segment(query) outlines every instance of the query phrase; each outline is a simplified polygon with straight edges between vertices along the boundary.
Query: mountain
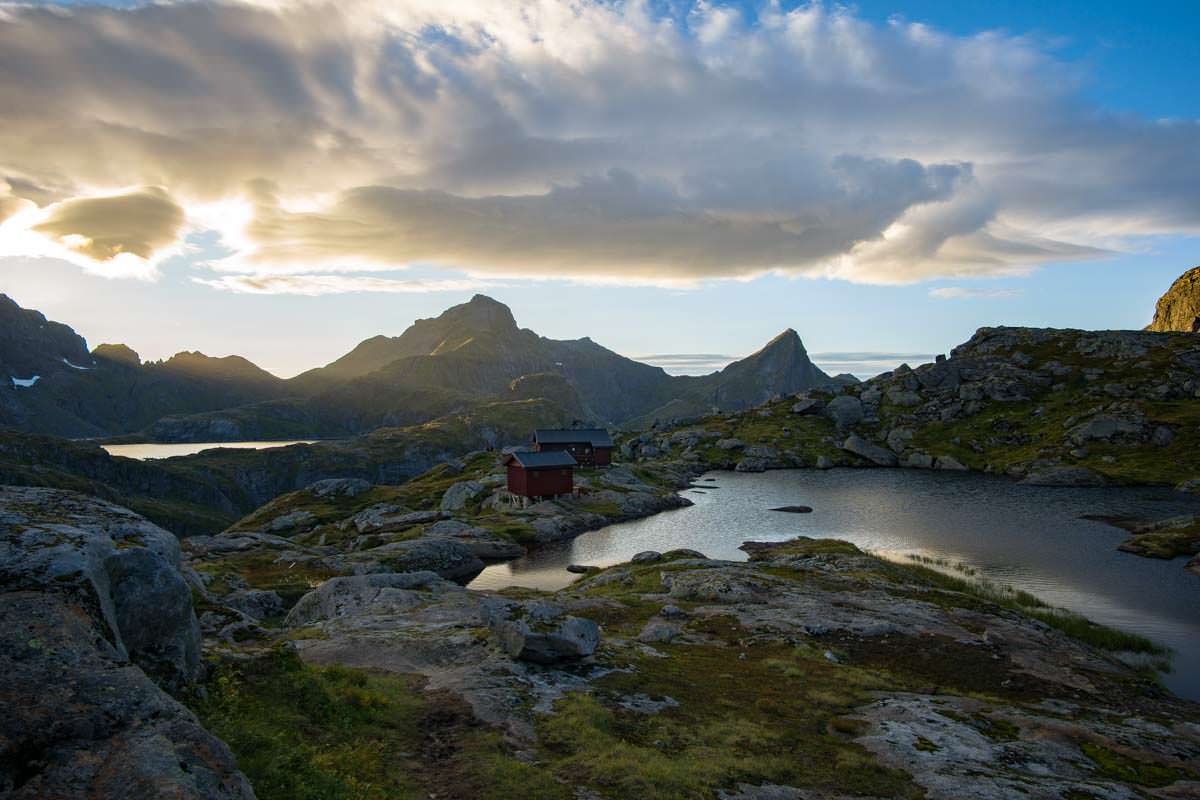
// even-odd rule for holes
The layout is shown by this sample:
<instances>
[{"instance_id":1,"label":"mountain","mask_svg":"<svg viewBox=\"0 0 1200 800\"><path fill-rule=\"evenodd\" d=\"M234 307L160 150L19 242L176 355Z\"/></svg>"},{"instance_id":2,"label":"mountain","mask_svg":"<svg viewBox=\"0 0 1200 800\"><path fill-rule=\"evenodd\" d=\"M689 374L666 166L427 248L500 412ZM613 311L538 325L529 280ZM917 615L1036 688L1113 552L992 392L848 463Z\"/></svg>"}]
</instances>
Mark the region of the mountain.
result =
<instances>
[{"instance_id":1,"label":"mountain","mask_svg":"<svg viewBox=\"0 0 1200 800\"><path fill-rule=\"evenodd\" d=\"M492 298L479 295L432 318L418 320L398 337L378 336L365 340L339 359L284 382L239 356L215 358L185 351L163 362L146 364L127 346L105 344L88 355L84 341L69 329L10 303L4 351L36 354L8 370L18 382L38 377L37 384L0 386L0 423L28 431L76 437L136 434L160 441L230 441L240 439L330 438L356 435L379 428L414 425L496 401L539 396L552 400L578 420L608 425L637 424L751 407L766 400L835 381L812 364L796 332L789 329L753 355L706 377L672 376L660 368L631 360L588 339L553 340L519 327L510 309Z\"/></svg>"},{"instance_id":2,"label":"mountain","mask_svg":"<svg viewBox=\"0 0 1200 800\"><path fill-rule=\"evenodd\" d=\"M1157 303L1153 321L1145 330L1163 332L1175 332L1200 333L1200 266L1189 270L1177 279Z\"/></svg>"},{"instance_id":3,"label":"mountain","mask_svg":"<svg viewBox=\"0 0 1200 800\"><path fill-rule=\"evenodd\" d=\"M196 352L184 352L162 362L143 363L135 351L122 344L104 344L89 353L85 340L64 324L49 321L39 312L23 309L8 297L0 294L0 424L31 432L73 437L96 437L140 431L168 414L186 414L239 406L285 395L286 383L238 356L215 358Z\"/></svg>"}]
</instances>

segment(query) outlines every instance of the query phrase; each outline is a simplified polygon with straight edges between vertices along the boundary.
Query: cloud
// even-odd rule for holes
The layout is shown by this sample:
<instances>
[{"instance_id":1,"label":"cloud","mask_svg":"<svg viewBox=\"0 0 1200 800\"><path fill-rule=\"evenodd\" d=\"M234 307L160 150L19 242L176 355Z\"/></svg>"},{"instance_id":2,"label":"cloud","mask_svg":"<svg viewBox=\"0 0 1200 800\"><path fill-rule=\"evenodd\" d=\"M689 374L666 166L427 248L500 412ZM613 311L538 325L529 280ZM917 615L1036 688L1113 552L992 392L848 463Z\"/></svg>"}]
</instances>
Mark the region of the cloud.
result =
<instances>
[{"instance_id":1,"label":"cloud","mask_svg":"<svg viewBox=\"0 0 1200 800\"><path fill-rule=\"evenodd\" d=\"M152 258L157 251L168 248L176 242L184 223L184 210L161 187L146 187L134 191L112 196L74 198L51 205L43 221L32 226L33 230L58 242L69 249L98 262L110 261L123 254L130 254L144 260Z\"/></svg>"},{"instance_id":2,"label":"cloud","mask_svg":"<svg viewBox=\"0 0 1200 800\"><path fill-rule=\"evenodd\" d=\"M1060 61L1038 39L991 32L961 37L899 20L872 25L839 6L812 3L787 12L765 2L751 22L733 4L697 3L684 14L659 14L657 4L592 0L477 0L204 2L186 1L133 8L8 6L0 17L0 175L12 189L0 195L0 214L30 230L40 220L19 210L113 195L130 186L158 186L185 216L181 226L162 215L146 227L105 229L116 220L90 203L87 232L67 232L60 220L38 230L90 266L141 263L151 274L180 237L211 224L234 254L210 265L230 275L326 275L426 263L473 274L686 284L713 278L747 279L768 272L878 283L1019 274L1043 263L1098 258L1145 234L1200 233L1200 123L1110 115L1088 104L1081 90L1087 75ZM11 237L0 237L0 255L12 254ZM208 215L212 209L246 209L246 213Z\"/></svg>"},{"instance_id":3,"label":"cloud","mask_svg":"<svg viewBox=\"0 0 1200 800\"><path fill-rule=\"evenodd\" d=\"M214 279L192 278L195 283L225 291L244 294L285 294L309 296L337 294L375 292L388 293L425 293L455 291L470 291L495 287L499 285L472 280L404 280L369 276L347 275L231 275Z\"/></svg>"},{"instance_id":4,"label":"cloud","mask_svg":"<svg viewBox=\"0 0 1200 800\"><path fill-rule=\"evenodd\" d=\"M929 292L929 296L938 299L948 300L957 299L969 300L974 299L993 299L1006 298L1018 296L1020 292L1014 289L992 288L973 288L957 286L933 288Z\"/></svg>"}]
</instances>

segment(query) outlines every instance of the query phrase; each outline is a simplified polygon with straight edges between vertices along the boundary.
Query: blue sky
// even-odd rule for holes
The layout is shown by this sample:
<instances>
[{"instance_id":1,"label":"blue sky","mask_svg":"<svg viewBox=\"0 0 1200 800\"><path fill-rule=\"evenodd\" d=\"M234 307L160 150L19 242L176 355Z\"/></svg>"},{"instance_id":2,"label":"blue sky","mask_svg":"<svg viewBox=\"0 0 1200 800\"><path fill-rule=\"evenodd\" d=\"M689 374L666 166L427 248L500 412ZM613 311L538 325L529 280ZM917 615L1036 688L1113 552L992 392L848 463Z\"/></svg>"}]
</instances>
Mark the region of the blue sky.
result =
<instances>
[{"instance_id":1,"label":"blue sky","mask_svg":"<svg viewBox=\"0 0 1200 800\"><path fill-rule=\"evenodd\" d=\"M681 20L686 39L658 47L645 21L620 4L591 5L587 37L548 0L530 3L540 52L498 7L481 0L445 20L419 2L402 14L365 5L397 34L436 27L456 43L454 52L424 41L396 64L361 53L395 51L364 38L350 54L312 60L322 33L297 12L280 11L293 34L234 57L218 32L253 22L250 13L218 7L229 18L207 29L178 8L122 21L140 33L172 25L194 49L179 54L96 44L74 63L70 37L102 22L83 8L73 30L52 19L37 19L36 38L8 39L0 21L0 83L42 130L106 125L82 158L77 144L35 138L38 128L0 135L0 219L13 207L0 235L0 291L73 325L93 343L122 340L152 359L183 349L242 354L284 376L329 361L371 334L398 334L410 323L482 291L512 306L519 323L553 338L590 337L627 355L698 353L742 357L791 326L814 353L932 354L947 351L982 325L1140 328L1170 281L1196 262L1200 212L1200 100L1194 56L1200 18L1192 3L864 2L790 15L813 7L671 3L649 17ZM187 92L212 128L199 144L174 101ZM363 78L387 67L403 77L385 96L363 89ZM635 55L660 66L663 79L632 60L616 43L644 35ZM174 144L169 154L145 144L150 133ZM345 21L344 38L374 36ZM520 80L487 83L508 67ZM231 71L213 78L214 52ZM213 157L213 129L229 143ZM106 204L120 192L134 203Z\"/></svg>"}]
</instances>

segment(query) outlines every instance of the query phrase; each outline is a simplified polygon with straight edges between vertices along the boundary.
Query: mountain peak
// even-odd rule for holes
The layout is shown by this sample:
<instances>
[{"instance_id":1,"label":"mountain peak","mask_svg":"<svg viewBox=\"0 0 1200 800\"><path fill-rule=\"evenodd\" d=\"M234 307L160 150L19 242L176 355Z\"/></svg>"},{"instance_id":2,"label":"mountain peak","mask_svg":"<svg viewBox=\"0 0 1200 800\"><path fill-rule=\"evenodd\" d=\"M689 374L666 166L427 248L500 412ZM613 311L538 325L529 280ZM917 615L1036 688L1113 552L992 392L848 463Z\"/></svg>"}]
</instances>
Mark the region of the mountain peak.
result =
<instances>
[{"instance_id":1,"label":"mountain peak","mask_svg":"<svg viewBox=\"0 0 1200 800\"><path fill-rule=\"evenodd\" d=\"M789 327L769 341L756 355L781 350L795 350L799 354L806 354L806 350L798 333L793 329Z\"/></svg>"},{"instance_id":2,"label":"mountain peak","mask_svg":"<svg viewBox=\"0 0 1200 800\"><path fill-rule=\"evenodd\" d=\"M508 306L482 294L476 294L466 303L451 307L441 314L437 319L455 324L476 332L486 333L516 330L517 324Z\"/></svg>"}]
</instances>

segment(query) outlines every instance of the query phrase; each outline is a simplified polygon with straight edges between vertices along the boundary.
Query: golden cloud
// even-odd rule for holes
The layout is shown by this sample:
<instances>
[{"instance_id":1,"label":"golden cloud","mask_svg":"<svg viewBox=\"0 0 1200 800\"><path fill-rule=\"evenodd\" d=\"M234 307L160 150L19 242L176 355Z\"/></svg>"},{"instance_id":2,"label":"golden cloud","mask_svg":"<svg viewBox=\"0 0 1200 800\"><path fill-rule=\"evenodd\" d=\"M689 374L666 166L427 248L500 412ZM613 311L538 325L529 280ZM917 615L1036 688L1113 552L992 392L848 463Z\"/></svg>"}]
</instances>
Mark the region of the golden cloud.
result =
<instances>
[{"instance_id":1,"label":"golden cloud","mask_svg":"<svg viewBox=\"0 0 1200 800\"><path fill-rule=\"evenodd\" d=\"M33 226L33 230L56 241L70 250L100 262L109 261L123 254L129 254L148 260L158 251L176 243L185 221L184 209L161 187L145 187L118 195L76 198L56 203L48 208L45 220Z\"/></svg>"}]
</instances>

